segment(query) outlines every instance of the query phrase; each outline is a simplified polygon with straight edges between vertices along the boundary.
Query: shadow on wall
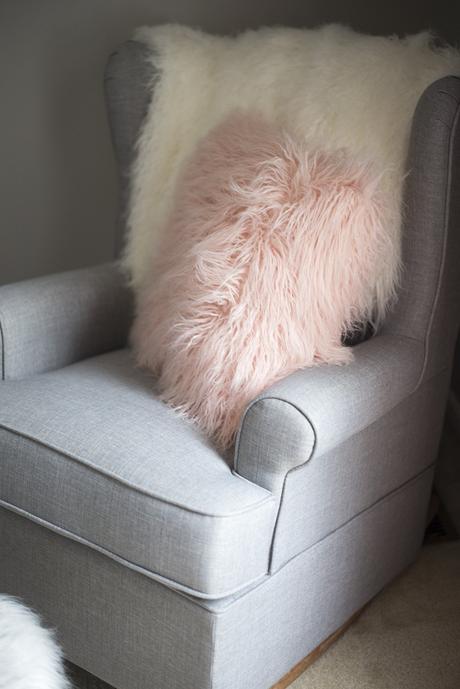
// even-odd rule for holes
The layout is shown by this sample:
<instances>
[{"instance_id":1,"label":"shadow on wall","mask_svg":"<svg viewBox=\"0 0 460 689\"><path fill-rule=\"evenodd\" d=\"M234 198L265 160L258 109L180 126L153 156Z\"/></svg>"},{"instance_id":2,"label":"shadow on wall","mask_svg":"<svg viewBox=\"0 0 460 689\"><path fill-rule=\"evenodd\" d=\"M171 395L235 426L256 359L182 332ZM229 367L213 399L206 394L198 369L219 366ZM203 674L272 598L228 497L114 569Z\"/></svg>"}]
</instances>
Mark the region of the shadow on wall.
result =
<instances>
[{"instance_id":1,"label":"shadow on wall","mask_svg":"<svg viewBox=\"0 0 460 689\"><path fill-rule=\"evenodd\" d=\"M170 0L167 4L156 0L81 0L77 3L47 0L37 3L32 0L2 0L0 11L1 48L4 52L0 64L5 71L0 126L2 145L1 189L2 219L0 263L0 283L110 260L114 256L115 236L114 228L117 209L117 179L106 120L102 83L106 58L115 47L130 36L135 26L173 21L186 23L219 33L232 32L264 24L309 25L337 21L374 33L410 33L431 25L450 41L454 41L455 20L436 3L369 3L365 0L313 0L308 3L297 0L265 0L229 3L222 0Z\"/></svg>"}]
</instances>

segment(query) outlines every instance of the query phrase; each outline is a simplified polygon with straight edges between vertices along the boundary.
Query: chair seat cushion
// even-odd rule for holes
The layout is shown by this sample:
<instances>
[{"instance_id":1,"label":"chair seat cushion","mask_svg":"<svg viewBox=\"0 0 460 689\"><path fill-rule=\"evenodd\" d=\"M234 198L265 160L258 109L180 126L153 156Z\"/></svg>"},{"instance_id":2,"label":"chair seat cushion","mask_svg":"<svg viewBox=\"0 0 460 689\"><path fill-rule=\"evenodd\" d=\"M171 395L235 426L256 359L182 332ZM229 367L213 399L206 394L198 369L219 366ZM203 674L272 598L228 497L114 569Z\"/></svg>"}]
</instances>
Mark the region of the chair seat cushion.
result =
<instances>
[{"instance_id":1,"label":"chair seat cushion","mask_svg":"<svg viewBox=\"0 0 460 689\"><path fill-rule=\"evenodd\" d=\"M120 350L25 380L0 382L0 504L43 525L100 551L120 562L172 587L205 598L218 598L235 592L266 576L277 501L269 492L235 474L226 462L188 422L155 398L152 380L134 367L129 350Z\"/></svg>"}]
</instances>

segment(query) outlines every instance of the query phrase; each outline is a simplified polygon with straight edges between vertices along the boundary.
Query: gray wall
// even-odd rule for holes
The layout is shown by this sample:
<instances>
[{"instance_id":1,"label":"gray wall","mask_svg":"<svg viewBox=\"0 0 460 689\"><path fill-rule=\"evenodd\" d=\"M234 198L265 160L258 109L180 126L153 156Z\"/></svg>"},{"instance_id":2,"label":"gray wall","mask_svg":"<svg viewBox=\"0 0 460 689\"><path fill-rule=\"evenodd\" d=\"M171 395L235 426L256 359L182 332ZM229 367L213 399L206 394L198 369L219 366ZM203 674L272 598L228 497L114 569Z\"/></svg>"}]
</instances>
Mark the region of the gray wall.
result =
<instances>
[{"instance_id":1,"label":"gray wall","mask_svg":"<svg viewBox=\"0 0 460 689\"><path fill-rule=\"evenodd\" d=\"M107 55L140 24L174 21L192 24L212 31L227 32L261 24L279 23L310 26L331 21L340 21L372 33L409 33L431 26L451 42L459 38L459 21L454 15L457 3L348 0L169 0L163 3L158 0L0 0L0 59L1 81L0 135L1 139L0 179L1 201L0 283L101 262L113 256L117 190L116 174L105 115L102 88L103 69Z\"/></svg>"}]
</instances>

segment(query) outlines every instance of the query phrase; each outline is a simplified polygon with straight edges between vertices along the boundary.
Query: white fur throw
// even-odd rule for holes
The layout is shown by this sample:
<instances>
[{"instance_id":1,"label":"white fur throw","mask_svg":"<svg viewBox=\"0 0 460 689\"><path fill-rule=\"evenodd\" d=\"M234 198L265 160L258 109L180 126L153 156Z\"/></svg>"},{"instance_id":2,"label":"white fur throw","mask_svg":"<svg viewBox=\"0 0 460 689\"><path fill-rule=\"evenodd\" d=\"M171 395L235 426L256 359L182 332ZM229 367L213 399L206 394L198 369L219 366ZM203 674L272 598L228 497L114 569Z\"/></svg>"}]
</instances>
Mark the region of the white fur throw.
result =
<instances>
[{"instance_id":1,"label":"white fur throw","mask_svg":"<svg viewBox=\"0 0 460 689\"><path fill-rule=\"evenodd\" d=\"M139 142L138 155L132 171L132 189L124 263L135 289L141 287L149 273L171 213L176 182L184 162L193 152L198 141L235 109L260 112L268 121L284 126L315 148L331 149L345 148L352 154L378 163L384 174L381 187L388 198L386 224L390 237L387 254L375 279L375 297L378 310L382 311L393 291L400 257L401 197L411 120L419 97L431 82L450 73L460 73L460 56L453 48L433 48L430 34L423 33L405 38L367 36L338 25L330 25L317 29L266 28L246 32L236 37L216 37L182 26L166 25L138 30L135 37L154 48L152 61L161 74L154 84L154 95Z\"/></svg>"},{"instance_id":2,"label":"white fur throw","mask_svg":"<svg viewBox=\"0 0 460 689\"><path fill-rule=\"evenodd\" d=\"M39 617L16 599L0 594L0 689L70 689L70 684L65 675L63 669L62 654L52 632L44 628L40 623Z\"/></svg>"}]
</instances>

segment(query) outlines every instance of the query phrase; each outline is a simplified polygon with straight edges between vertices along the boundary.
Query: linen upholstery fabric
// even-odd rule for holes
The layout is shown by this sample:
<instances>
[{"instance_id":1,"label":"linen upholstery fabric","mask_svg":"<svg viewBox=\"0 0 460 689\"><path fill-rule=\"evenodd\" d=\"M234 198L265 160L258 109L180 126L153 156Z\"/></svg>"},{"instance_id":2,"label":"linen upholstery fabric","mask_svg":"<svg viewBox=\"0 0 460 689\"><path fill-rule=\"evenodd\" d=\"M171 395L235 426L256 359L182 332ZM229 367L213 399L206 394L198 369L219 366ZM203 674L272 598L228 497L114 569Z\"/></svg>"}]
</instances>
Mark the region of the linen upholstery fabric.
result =
<instances>
[{"instance_id":1,"label":"linen upholstery fabric","mask_svg":"<svg viewBox=\"0 0 460 689\"><path fill-rule=\"evenodd\" d=\"M132 313L131 294L125 286L120 271L113 263L100 266L42 277L0 287L0 379L18 379L65 366L81 359L125 346Z\"/></svg>"},{"instance_id":2,"label":"linen upholstery fabric","mask_svg":"<svg viewBox=\"0 0 460 689\"><path fill-rule=\"evenodd\" d=\"M198 596L222 596L266 576L276 503L270 493L234 474L225 462L193 428L153 396L148 377L135 369L128 351L122 350L94 358L57 371L25 380L4 382L0 386L0 500L23 513L88 544L141 569L148 576L166 579L168 585L191 590Z\"/></svg>"},{"instance_id":3,"label":"linen upholstery fabric","mask_svg":"<svg viewBox=\"0 0 460 689\"><path fill-rule=\"evenodd\" d=\"M41 613L48 624L56 627L67 658L120 689L267 689L374 595L397 573L413 560L420 545L433 472L429 470L393 493L337 531L297 557L276 574L244 593L217 601L199 601L169 589L80 544L58 535L6 510L0 509L0 560L9 566L0 568L0 588L21 597Z\"/></svg>"},{"instance_id":4,"label":"linen upholstery fabric","mask_svg":"<svg viewBox=\"0 0 460 689\"><path fill-rule=\"evenodd\" d=\"M409 173L405 195L405 223L403 235L403 260L405 267L398 306L385 325L386 331L407 336L423 344L425 351L424 367L421 376L426 377L450 365L458 331L460 316L459 258L460 246L460 77L450 76L437 81L426 90L419 102L414 116L408 162Z\"/></svg>"},{"instance_id":5,"label":"linen upholstery fabric","mask_svg":"<svg viewBox=\"0 0 460 689\"><path fill-rule=\"evenodd\" d=\"M130 187L130 171L135 155L137 139L151 99L152 82L157 76L151 61L152 53L150 47L133 40L124 43L111 55L106 65L104 84L107 107L110 113L109 121L119 173L119 213L116 240L117 252L121 251L126 224Z\"/></svg>"},{"instance_id":6,"label":"linen upholstery fabric","mask_svg":"<svg viewBox=\"0 0 460 689\"><path fill-rule=\"evenodd\" d=\"M354 348L355 360L345 367L333 366L320 366L296 372L275 384L258 396L248 408L242 422L235 452L235 469L250 480L258 483L274 493L282 489L285 473L305 463L313 456L317 458L376 421L413 392L416 385L423 360L423 349L408 339L389 335L378 335Z\"/></svg>"},{"instance_id":7,"label":"linen upholstery fabric","mask_svg":"<svg viewBox=\"0 0 460 689\"><path fill-rule=\"evenodd\" d=\"M291 451L286 465L274 438L279 417L265 400L276 397L302 411L306 421L301 436L305 445L306 437L318 456L375 421L432 376L449 370L460 318L460 290L458 276L460 197L460 135L459 122L460 78L447 77L431 85L423 95L414 117L408 165L407 206L403 248L405 267L400 299L379 335L354 348L355 362L342 369L319 368L295 373L263 393L250 407L241 425L234 466L241 474L271 490L280 490L285 472L309 459L299 443L299 454ZM299 437L299 422L289 426L283 421L283 436Z\"/></svg>"},{"instance_id":8,"label":"linen upholstery fabric","mask_svg":"<svg viewBox=\"0 0 460 689\"><path fill-rule=\"evenodd\" d=\"M449 382L449 372L445 372L426 381L414 394L409 396L375 422L346 439L339 445L311 459L300 467L291 471L285 476L284 485L273 542L269 572L275 572L296 555L329 535L384 496L423 472L431 466L436 455L443 422L444 405L438 401L445 400Z\"/></svg>"},{"instance_id":9,"label":"linen upholstery fabric","mask_svg":"<svg viewBox=\"0 0 460 689\"><path fill-rule=\"evenodd\" d=\"M286 463L285 471L313 452L308 462L286 476L277 522L270 574L243 592L213 601L182 593L152 579L146 570L109 552L52 531L48 522L40 526L8 509L0 509L0 589L19 596L46 615L50 625L57 628L70 659L120 689L267 689L413 560L420 543L432 479L432 468L422 469L435 459L439 421L444 405L443 380L449 376L449 339L455 335L458 319L455 301L445 293L445 279L454 280L452 296L457 293L458 236L452 235L459 222L457 169L458 143L450 117L460 99L460 83L454 78L432 86L433 103L423 99L414 123L413 141L422 122L426 122L417 147L428 145L435 129L440 138L431 149L437 160L449 139L450 186L444 187L445 175L420 174L432 219L413 224L418 186L407 185L405 242L406 270L403 281L403 297L385 329L392 342L414 344L414 357L419 361L421 346L426 364L418 390L411 395L413 368L401 386L396 379L374 379L377 402L366 415L367 427L354 423L351 434L343 427L326 426L326 407L321 408L322 455L314 455L314 433L304 435L305 417L294 405L275 401L282 413L263 417L277 423L269 429L274 443L281 427L296 457ZM82 384L93 392L100 385L114 423L100 428L99 402L77 419L68 398L65 403L66 414L61 418L47 396L48 413L40 430L62 440L66 435L90 449L99 443L85 439L85 434L100 434L110 456L110 434L127 443L116 459L126 472L132 470L129 435L123 414L115 415L113 405L123 378L115 364L106 370L107 361L119 354L110 354L57 373L48 373L24 382L0 382L0 393L10 396L14 385L23 386L24 400L38 400L38 385L62 375L61 394L68 381L69 370L87 370ZM6 431L13 454L15 480L31 506L46 483L33 483L43 467L58 457L49 450L36 458L30 478L19 473L31 457L23 452L26 439ZM168 445L177 471L174 480L185 490L190 465L185 455L200 456L210 469L215 460L183 438L184 430L174 436L181 447ZM98 482L78 510L91 508L94 522L102 517L106 538L109 505L119 505L118 495L108 477L102 496ZM144 460L136 479L164 484L163 473L168 466L157 445L170 435L168 429L148 450L158 471L146 473ZM254 480L265 485L279 476L275 452L267 462L257 460ZM59 461L65 465L55 477L46 473L59 497L71 462L60 452ZM345 395L337 377L336 384L345 417L353 420L354 395ZM427 296L425 317L413 319L418 285ZM386 491L412 474L416 476L368 508L380 490ZM82 474L70 481L65 494L73 505ZM145 502L129 514L141 524ZM61 510L62 497L46 505L49 512ZM150 534L140 527L143 548L148 551ZM392 388L395 384L402 397L397 406ZM437 214L449 207L449 223ZM443 332L440 314L452 324ZM448 227L445 250L437 250ZM409 260L410 242L416 250L416 258ZM113 526L116 530L125 516L119 514ZM34 386L33 396L24 393L29 383ZM345 369L330 369L333 379ZM338 406L333 406L334 420L339 421ZM189 484L197 491L196 473ZM210 474L210 485L214 485L215 467ZM439 337L434 335L434 324L439 323ZM1 447L0 468L6 456ZM438 263L432 271L430 256ZM434 202L445 197L446 204ZM409 168L414 163L413 148Z\"/></svg>"}]
</instances>

